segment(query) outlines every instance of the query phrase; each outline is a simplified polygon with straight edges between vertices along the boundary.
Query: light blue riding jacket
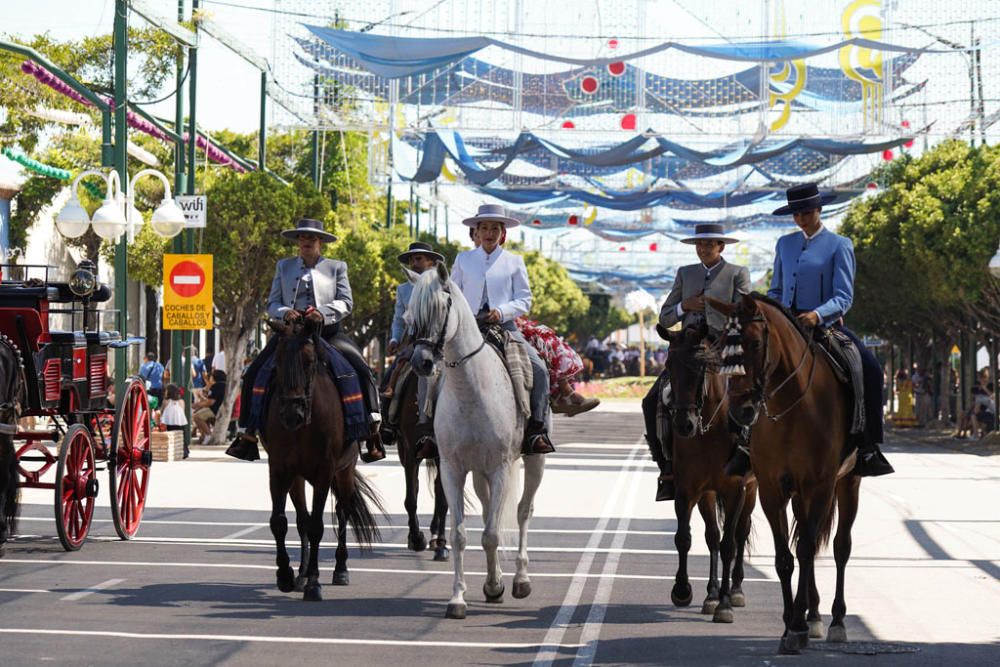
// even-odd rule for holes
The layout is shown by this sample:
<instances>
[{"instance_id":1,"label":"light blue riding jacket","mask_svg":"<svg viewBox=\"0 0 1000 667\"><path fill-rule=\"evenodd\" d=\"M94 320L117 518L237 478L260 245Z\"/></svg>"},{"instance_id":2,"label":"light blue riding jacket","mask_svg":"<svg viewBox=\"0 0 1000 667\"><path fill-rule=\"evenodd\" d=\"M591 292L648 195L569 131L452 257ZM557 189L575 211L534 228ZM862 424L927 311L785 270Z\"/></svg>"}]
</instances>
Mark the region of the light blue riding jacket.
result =
<instances>
[{"instance_id":1,"label":"light blue riding jacket","mask_svg":"<svg viewBox=\"0 0 1000 667\"><path fill-rule=\"evenodd\" d=\"M401 342L405 331L405 321L404 316L408 306L413 290L413 284L407 281L397 285L394 312L391 328L390 341Z\"/></svg>"},{"instance_id":2,"label":"light blue riding jacket","mask_svg":"<svg viewBox=\"0 0 1000 667\"><path fill-rule=\"evenodd\" d=\"M823 325L829 325L847 313L853 304L854 279L856 267L852 240L824 228L809 241L800 231L780 237L777 243L773 274L768 296L780 301L784 306L799 311L817 311Z\"/></svg>"}]
</instances>

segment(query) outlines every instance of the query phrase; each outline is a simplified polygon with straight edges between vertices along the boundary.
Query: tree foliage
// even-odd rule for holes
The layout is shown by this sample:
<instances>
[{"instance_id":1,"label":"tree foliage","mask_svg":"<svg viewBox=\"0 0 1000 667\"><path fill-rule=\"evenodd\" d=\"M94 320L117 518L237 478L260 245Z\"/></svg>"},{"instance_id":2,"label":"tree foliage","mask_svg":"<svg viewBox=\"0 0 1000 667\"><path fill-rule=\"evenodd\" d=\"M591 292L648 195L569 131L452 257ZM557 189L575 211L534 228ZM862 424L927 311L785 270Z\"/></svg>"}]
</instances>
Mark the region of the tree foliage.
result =
<instances>
[{"instance_id":1,"label":"tree foliage","mask_svg":"<svg viewBox=\"0 0 1000 667\"><path fill-rule=\"evenodd\" d=\"M533 296L530 317L560 332L566 331L573 319L584 315L590 306L590 302L562 265L536 251L521 252L528 274Z\"/></svg>"}]
</instances>

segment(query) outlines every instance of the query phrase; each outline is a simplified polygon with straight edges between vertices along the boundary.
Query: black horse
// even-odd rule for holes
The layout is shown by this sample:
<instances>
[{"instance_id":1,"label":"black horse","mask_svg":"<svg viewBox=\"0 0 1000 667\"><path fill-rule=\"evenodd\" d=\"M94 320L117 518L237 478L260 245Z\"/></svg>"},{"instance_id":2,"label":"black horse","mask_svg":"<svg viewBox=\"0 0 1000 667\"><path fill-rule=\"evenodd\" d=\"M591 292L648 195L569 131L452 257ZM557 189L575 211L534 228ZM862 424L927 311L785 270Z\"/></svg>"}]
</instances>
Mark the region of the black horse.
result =
<instances>
[{"instance_id":1,"label":"black horse","mask_svg":"<svg viewBox=\"0 0 1000 667\"><path fill-rule=\"evenodd\" d=\"M336 499L336 515L338 522L338 542L333 584L345 585L349 582L347 568L346 523L351 524L363 550L380 536L369 503L385 513L375 492L357 470L358 446L345 440L343 405L336 384L322 363L318 327L303 319L291 324L275 321L269 323L279 336L275 352L274 393L267 412L262 439L268 458L272 511L270 525L277 549L277 586L283 593L304 586L304 600L320 600L318 553L324 530L324 513L327 498L331 488ZM303 544L302 565L297 582L285 545L288 523L285 513L286 499L290 491L296 508L297 526ZM313 487L312 507L307 510L303 479Z\"/></svg>"},{"instance_id":2,"label":"black horse","mask_svg":"<svg viewBox=\"0 0 1000 667\"><path fill-rule=\"evenodd\" d=\"M18 508L18 485L19 479L18 462L14 445L14 440L20 408L23 403L25 389L23 372L18 351L6 337L0 336L0 558L4 553L4 544L15 531Z\"/></svg>"}]
</instances>

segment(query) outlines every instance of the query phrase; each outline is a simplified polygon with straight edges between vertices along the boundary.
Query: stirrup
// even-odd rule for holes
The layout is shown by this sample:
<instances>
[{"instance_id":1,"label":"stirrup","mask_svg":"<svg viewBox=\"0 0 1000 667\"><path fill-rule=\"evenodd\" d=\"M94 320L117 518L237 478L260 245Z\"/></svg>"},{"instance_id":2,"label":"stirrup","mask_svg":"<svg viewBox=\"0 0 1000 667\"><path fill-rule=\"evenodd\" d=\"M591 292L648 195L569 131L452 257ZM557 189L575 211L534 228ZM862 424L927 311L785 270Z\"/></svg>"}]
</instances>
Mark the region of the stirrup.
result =
<instances>
[{"instance_id":1,"label":"stirrup","mask_svg":"<svg viewBox=\"0 0 1000 667\"><path fill-rule=\"evenodd\" d=\"M526 456L540 454L550 454L556 451L546 432L539 433L529 434L525 436L522 446L522 453Z\"/></svg>"},{"instance_id":2,"label":"stirrup","mask_svg":"<svg viewBox=\"0 0 1000 667\"><path fill-rule=\"evenodd\" d=\"M854 472L861 477L873 477L895 473L894 469L882 453L876 444L869 449L863 450L859 448Z\"/></svg>"},{"instance_id":3,"label":"stirrup","mask_svg":"<svg viewBox=\"0 0 1000 667\"><path fill-rule=\"evenodd\" d=\"M256 435L251 432L239 432L226 450L225 454L241 460L250 461L254 461L260 458Z\"/></svg>"},{"instance_id":4,"label":"stirrup","mask_svg":"<svg viewBox=\"0 0 1000 667\"><path fill-rule=\"evenodd\" d=\"M674 500L675 495L674 478L672 473L670 474L660 474L657 479L657 487L655 499L656 502Z\"/></svg>"},{"instance_id":5,"label":"stirrup","mask_svg":"<svg viewBox=\"0 0 1000 667\"><path fill-rule=\"evenodd\" d=\"M361 460L365 463L369 463L385 459L386 457L386 452L377 431L372 437L365 441L370 448L360 453ZM362 440L358 442L360 448Z\"/></svg>"}]
</instances>

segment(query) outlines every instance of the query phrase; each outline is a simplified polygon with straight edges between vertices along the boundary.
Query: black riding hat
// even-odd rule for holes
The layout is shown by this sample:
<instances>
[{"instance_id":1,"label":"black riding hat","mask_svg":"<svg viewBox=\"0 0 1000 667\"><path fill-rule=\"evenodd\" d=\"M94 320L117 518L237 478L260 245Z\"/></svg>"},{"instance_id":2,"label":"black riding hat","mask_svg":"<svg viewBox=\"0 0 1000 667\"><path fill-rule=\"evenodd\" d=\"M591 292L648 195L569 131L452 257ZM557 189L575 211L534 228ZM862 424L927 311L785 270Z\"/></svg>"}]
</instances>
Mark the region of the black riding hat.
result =
<instances>
[{"instance_id":1,"label":"black riding hat","mask_svg":"<svg viewBox=\"0 0 1000 667\"><path fill-rule=\"evenodd\" d=\"M836 195L828 193L820 194L817 185L813 183L807 183L788 188L786 192L787 204L773 211L773 215L787 215L802 211L814 210L835 199Z\"/></svg>"},{"instance_id":2,"label":"black riding hat","mask_svg":"<svg viewBox=\"0 0 1000 667\"><path fill-rule=\"evenodd\" d=\"M432 246L424 242L417 241L411 243L408 250L398 255L398 260L402 263L406 264L411 256L418 255L425 255L433 258L437 261L444 261L445 257L440 253L433 250Z\"/></svg>"},{"instance_id":3,"label":"black riding hat","mask_svg":"<svg viewBox=\"0 0 1000 667\"><path fill-rule=\"evenodd\" d=\"M331 233L325 231L323 222L313 219L303 218L298 220L294 229L284 230L281 232L281 236L290 240L295 240L299 234L313 234L323 241L330 242L336 241L337 237Z\"/></svg>"}]
</instances>

